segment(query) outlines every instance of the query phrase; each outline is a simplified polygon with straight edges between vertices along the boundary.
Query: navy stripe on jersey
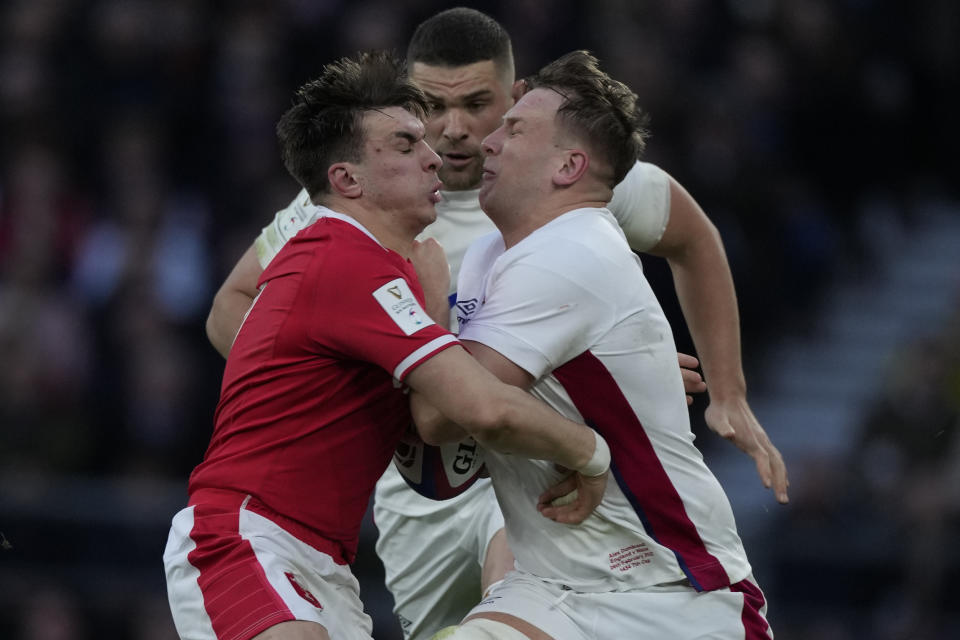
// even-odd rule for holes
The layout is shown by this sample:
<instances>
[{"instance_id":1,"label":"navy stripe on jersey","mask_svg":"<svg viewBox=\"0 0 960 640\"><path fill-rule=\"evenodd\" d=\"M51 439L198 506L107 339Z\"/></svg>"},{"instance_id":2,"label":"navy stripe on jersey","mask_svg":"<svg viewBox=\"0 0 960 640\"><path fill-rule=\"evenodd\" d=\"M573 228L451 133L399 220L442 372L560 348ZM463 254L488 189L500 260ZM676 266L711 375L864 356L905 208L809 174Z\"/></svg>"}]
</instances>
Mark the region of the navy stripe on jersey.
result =
<instances>
[{"instance_id":1,"label":"navy stripe on jersey","mask_svg":"<svg viewBox=\"0 0 960 640\"><path fill-rule=\"evenodd\" d=\"M618 484L636 512L647 534L659 544L673 551L681 568L697 591L710 591L729 586L729 579L719 560L709 552L687 512L681 498L662 465L645 430L611 374L597 357L587 351L554 370L552 374L563 387L586 422L608 441L612 458L611 469Z\"/></svg>"}]
</instances>

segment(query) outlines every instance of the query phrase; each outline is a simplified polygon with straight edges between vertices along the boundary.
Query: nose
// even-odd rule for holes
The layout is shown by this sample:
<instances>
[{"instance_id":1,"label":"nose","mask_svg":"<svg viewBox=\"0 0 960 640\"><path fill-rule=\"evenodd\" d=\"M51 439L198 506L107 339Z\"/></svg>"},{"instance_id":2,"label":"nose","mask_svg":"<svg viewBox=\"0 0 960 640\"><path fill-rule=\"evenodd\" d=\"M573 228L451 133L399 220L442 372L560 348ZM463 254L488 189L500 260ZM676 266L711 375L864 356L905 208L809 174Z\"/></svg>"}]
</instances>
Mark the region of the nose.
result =
<instances>
[{"instance_id":1,"label":"nose","mask_svg":"<svg viewBox=\"0 0 960 640\"><path fill-rule=\"evenodd\" d=\"M505 128L501 126L483 139L481 143L481 148L484 154L489 155L494 155L499 152L501 145L501 141L503 137Z\"/></svg>"},{"instance_id":2,"label":"nose","mask_svg":"<svg viewBox=\"0 0 960 640\"><path fill-rule=\"evenodd\" d=\"M443 131L443 136L452 141L459 141L467 138L469 133L465 116L460 109L453 108L448 110L445 116Z\"/></svg>"},{"instance_id":3,"label":"nose","mask_svg":"<svg viewBox=\"0 0 960 640\"><path fill-rule=\"evenodd\" d=\"M423 163L425 170L430 171L437 171L443 163L440 157L429 145L424 142L423 145L425 151L423 155L424 160Z\"/></svg>"}]
</instances>

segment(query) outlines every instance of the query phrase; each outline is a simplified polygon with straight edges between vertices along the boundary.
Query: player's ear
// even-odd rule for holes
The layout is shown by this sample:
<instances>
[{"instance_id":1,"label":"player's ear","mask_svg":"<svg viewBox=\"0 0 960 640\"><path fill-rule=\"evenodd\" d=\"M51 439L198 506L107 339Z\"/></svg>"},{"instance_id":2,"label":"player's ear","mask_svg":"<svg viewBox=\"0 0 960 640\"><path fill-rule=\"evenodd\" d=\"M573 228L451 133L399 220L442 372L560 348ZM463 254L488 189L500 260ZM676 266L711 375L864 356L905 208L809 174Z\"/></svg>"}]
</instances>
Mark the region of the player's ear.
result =
<instances>
[{"instance_id":1,"label":"player's ear","mask_svg":"<svg viewBox=\"0 0 960 640\"><path fill-rule=\"evenodd\" d=\"M563 157L563 161L559 169L555 172L553 180L557 186L568 186L577 182L586 172L589 166L589 157L586 152L580 149L575 148L565 151Z\"/></svg>"},{"instance_id":2,"label":"player's ear","mask_svg":"<svg viewBox=\"0 0 960 640\"><path fill-rule=\"evenodd\" d=\"M355 167L352 163L344 162L332 164L328 169L328 180L331 186L332 192L346 198L357 198L361 196L363 192L362 186L356 178L355 171Z\"/></svg>"},{"instance_id":3,"label":"player's ear","mask_svg":"<svg viewBox=\"0 0 960 640\"><path fill-rule=\"evenodd\" d=\"M514 82L512 86L511 95L514 103L520 99L528 90L527 84L524 79L519 79Z\"/></svg>"}]
</instances>

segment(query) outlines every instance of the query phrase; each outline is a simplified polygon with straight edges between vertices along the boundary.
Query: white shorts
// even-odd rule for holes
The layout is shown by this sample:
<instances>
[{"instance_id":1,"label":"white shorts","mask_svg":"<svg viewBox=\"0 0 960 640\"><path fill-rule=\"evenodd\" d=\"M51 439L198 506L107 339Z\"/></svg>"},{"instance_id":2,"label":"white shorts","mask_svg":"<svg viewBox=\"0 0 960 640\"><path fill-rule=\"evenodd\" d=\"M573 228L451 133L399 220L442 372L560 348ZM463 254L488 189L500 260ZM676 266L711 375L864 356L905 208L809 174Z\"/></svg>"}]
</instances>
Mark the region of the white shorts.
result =
<instances>
[{"instance_id":1,"label":"white shorts","mask_svg":"<svg viewBox=\"0 0 960 640\"><path fill-rule=\"evenodd\" d=\"M177 631L183 640L246 640L278 623L291 620L315 621L325 627L332 640L371 640L372 620L364 612L359 596L359 585L347 565L336 564L330 556L301 541L267 518L246 509L244 503L233 508L200 504L182 509L173 519L164 557L169 602Z\"/></svg>"},{"instance_id":2,"label":"white shorts","mask_svg":"<svg viewBox=\"0 0 960 640\"><path fill-rule=\"evenodd\" d=\"M751 640L770 640L774 637L765 618L766 602L760 589L749 578L727 589L699 593L685 582L624 592L581 593L543 581L527 573L514 571L470 612L471 616L478 613L493 612L508 614L525 620L557 640L622 640L626 638L669 638L677 640L712 639Z\"/></svg>"},{"instance_id":3,"label":"white shorts","mask_svg":"<svg viewBox=\"0 0 960 640\"><path fill-rule=\"evenodd\" d=\"M444 627L459 624L467 613L481 598L481 572L489 543L494 534L504 527L503 518L491 486L488 482L485 489L481 489L468 501L459 500L430 514L411 517L374 504L374 519L379 532L376 550L384 565L386 586L395 599L394 611L398 618L405 637L411 640L425 640Z\"/></svg>"}]
</instances>

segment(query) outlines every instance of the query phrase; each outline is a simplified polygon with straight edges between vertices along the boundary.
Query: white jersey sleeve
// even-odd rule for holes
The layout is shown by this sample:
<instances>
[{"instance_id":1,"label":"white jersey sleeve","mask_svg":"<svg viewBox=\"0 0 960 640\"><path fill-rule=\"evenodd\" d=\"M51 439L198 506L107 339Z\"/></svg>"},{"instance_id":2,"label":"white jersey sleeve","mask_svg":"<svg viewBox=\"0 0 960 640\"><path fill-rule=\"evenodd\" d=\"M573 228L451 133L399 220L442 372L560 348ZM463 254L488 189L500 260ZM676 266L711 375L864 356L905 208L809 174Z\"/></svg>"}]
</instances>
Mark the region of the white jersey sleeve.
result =
<instances>
[{"instance_id":1,"label":"white jersey sleeve","mask_svg":"<svg viewBox=\"0 0 960 640\"><path fill-rule=\"evenodd\" d=\"M287 207L277 212L273 220L266 226L262 230L255 242L255 247L260 265L265 269L273 258L287 242L301 230L316 221L321 215L321 208L312 203L305 189L301 191Z\"/></svg>"},{"instance_id":2,"label":"white jersey sleeve","mask_svg":"<svg viewBox=\"0 0 960 640\"><path fill-rule=\"evenodd\" d=\"M656 245L661 239L669 221L670 207L670 176L656 165L644 162L637 162L621 183L614 188L613 197L608 206L624 232L631 249L638 251L645 251Z\"/></svg>"}]
</instances>

